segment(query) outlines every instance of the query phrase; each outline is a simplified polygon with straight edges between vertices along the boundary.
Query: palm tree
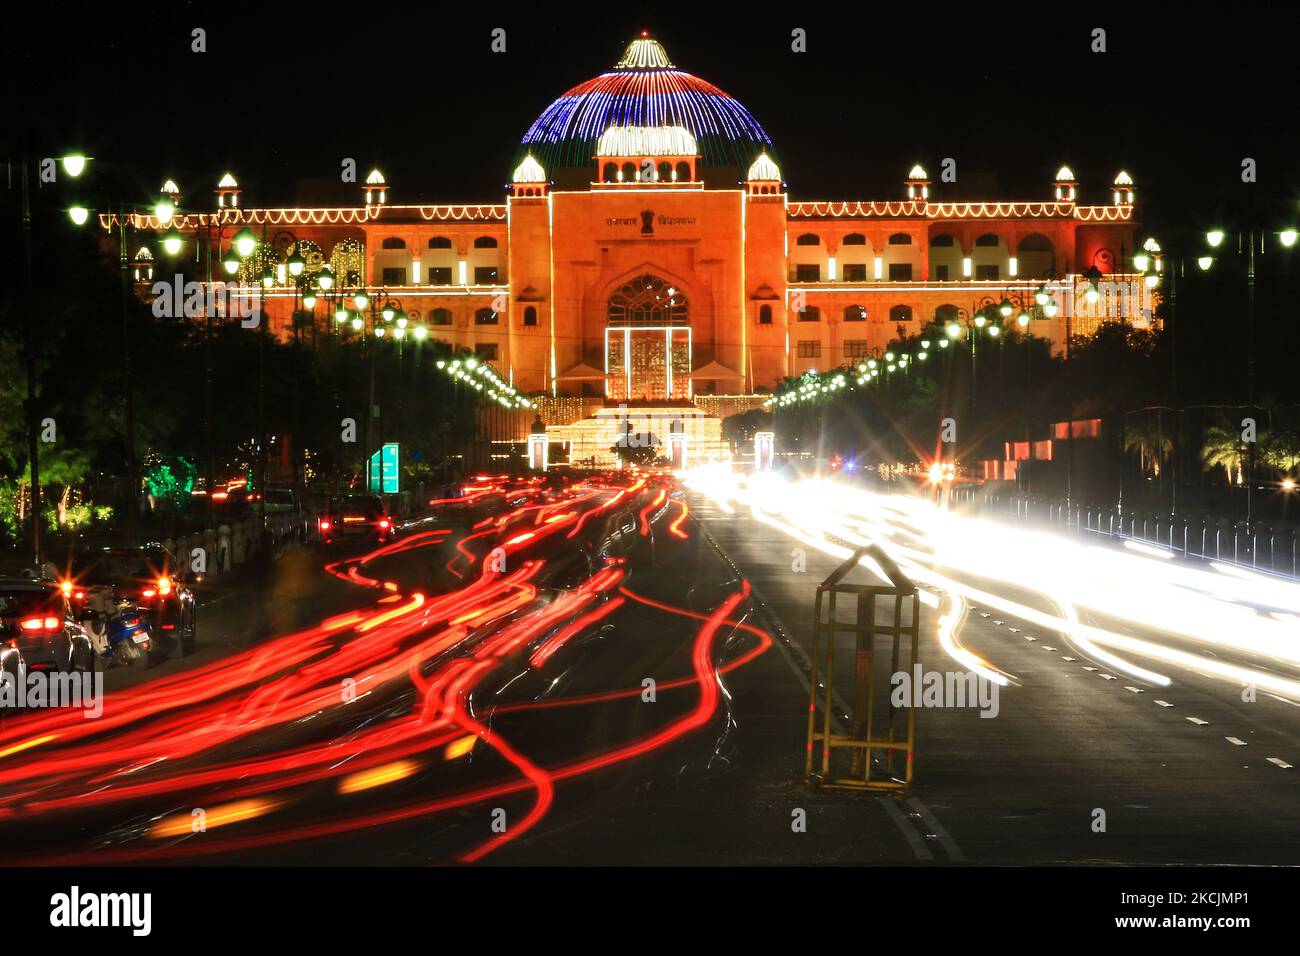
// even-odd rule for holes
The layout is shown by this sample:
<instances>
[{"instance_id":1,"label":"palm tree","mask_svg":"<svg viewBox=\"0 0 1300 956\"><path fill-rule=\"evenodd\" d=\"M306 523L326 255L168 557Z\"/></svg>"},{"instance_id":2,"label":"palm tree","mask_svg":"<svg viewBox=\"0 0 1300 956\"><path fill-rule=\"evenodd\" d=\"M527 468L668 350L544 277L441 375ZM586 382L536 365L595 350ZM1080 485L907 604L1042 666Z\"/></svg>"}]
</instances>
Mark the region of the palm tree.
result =
<instances>
[{"instance_id":1,"label":"palm tree","mask_svg":"<svg viewBox=\"0 0 1300 956\"><path fill-rule=\"evenodd\" d=\"M1172 453L1173 443L1172 436L1162 430L1158 417L1147 416L1134 425L1126 424L1124 432L1124 452L1138 454L1143 475L1150 473L1152 477L1159 477L1162 463Z\"/></svg>"},{"instance_id":2,"label":"palm tree","mask_svg":"<svg viewBox=\"0 0 1300 956\"><path fill-rule=\"evenodd\" d=\"M1237 429L1221 425L1212 425L1206 428L1204 444L1201 449L1201 461L1209 468L1224 467L1230 484L1241 484L1245 452L1240 433Z\"/></svg>"}]
</instances>

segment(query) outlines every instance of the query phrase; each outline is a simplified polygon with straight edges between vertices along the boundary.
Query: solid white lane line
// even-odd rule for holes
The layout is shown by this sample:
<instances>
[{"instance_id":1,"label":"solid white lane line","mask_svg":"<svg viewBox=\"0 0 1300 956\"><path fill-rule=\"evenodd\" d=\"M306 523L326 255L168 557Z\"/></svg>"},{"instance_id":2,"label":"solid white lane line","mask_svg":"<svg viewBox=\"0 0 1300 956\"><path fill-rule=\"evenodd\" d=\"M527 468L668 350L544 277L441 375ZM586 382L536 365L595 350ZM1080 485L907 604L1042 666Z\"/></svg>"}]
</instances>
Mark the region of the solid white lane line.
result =
<instances>
[{"instance_id":1,"label":"solid white lane line","mask_svg":"<svg viewBox=\"0 0 1300 956\"><path fill-rule=\"evenodd\" d=\"M940 843L952 861L966 861L965 856L946 829L939 822L932 812L918 798L909 798L908 802L921 816L923 820L930 829L938 838Z\"/></svg>"},{"instance_id":2,"label":"solid white lane line","mask_svg":"<svg viewBox=\"0 0 1300 956\"><path fill-rule=\"evenodd\" d=\"M899 828L918 859L923 860L934 860L933 855L920 836L910 824L905 816L898 808L892 798L882 797L879 801L884 808L886 812Z\"/></svg>"}]
</instances>

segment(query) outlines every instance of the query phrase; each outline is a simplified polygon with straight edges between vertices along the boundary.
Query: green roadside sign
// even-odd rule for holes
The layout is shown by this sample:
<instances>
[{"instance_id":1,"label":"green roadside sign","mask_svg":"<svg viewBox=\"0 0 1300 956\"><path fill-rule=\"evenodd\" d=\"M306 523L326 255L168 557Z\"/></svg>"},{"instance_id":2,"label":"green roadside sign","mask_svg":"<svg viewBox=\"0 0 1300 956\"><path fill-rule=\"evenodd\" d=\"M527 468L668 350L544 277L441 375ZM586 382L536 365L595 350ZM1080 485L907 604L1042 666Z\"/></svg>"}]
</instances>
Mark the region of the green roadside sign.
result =
<instances>
[{"instance_id":1,"label":"green roadside sign","mask_svg":"<svg viewBox=\"0 0 1300 956\"><path fill-rule=\"evenodd\" d=\"M368 489L373 492L388 494L396 494L399 490L399 443L386 443L369 458Z\"/></svg>"}]
</instances>

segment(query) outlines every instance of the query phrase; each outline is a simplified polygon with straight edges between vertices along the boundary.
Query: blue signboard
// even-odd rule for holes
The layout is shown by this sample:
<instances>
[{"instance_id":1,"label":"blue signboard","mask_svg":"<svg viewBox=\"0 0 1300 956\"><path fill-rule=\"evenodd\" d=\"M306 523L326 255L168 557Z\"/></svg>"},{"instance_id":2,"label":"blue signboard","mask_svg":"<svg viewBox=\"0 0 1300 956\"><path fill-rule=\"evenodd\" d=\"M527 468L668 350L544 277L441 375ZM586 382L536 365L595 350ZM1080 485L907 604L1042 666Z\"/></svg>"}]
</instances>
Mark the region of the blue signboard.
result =
<instances>
[{"instance_id":1,"label":"blue signboard","mask_svg":"<svg viewBox=\"0 0 1300 956\"><path fill-rule=\"evenodd\" d=\"M399 493L399 443L385 443L369 460L368 486L370 491L391 494Z\"/></svg>"}]
</instances>

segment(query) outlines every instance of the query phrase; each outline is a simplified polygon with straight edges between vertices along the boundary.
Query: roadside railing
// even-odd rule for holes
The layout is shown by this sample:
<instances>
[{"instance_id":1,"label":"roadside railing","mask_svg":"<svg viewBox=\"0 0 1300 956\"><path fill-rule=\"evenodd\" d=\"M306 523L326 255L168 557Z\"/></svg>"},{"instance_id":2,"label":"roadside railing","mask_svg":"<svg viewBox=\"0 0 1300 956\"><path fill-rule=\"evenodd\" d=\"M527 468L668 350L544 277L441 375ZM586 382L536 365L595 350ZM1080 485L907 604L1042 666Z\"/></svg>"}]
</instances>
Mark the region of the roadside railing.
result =
<instances>
[{"instance_id":1,"label":"roadside railing","mask_svg":"<svg viewBox=\"0 0 1300 956\"><path fill-rule=\"evenodd\" d=\"M1300 532L1296 527L1274 522L1257 522L1248 528L1245 522L1205 515L1173 515L1141 510L1137 511L1079 503L1068 505L1058 499L986 491L975 487L953 489L952 500L973 511L989 517L1035 522L1081 535L1096 535L1118 540L1130 540L1155 546L1185 557L1222 563L1293 578L1300 577Z\"/></svg>"},{"instance_id":2,"label":"roadside railing","mask_svg":"<svg viewBox=\"0 0 1300 956\"><path fill-rule=\"evenodd\" d=\"M225 574L260 555L263 545L257 516L251 516L244 519L221 524L215 528L162 540L161 545L173 556L176 563L198 573L217 575ZM267 514L265 545L270 551L270 557L276 557L288 548L303 543L314 535L310 525L304 525L301 516L289 513Z\"/></svg>"}]
</instances>

